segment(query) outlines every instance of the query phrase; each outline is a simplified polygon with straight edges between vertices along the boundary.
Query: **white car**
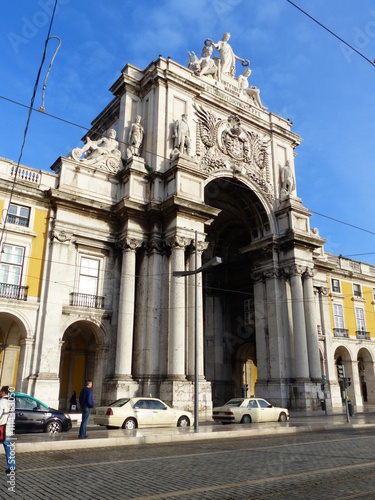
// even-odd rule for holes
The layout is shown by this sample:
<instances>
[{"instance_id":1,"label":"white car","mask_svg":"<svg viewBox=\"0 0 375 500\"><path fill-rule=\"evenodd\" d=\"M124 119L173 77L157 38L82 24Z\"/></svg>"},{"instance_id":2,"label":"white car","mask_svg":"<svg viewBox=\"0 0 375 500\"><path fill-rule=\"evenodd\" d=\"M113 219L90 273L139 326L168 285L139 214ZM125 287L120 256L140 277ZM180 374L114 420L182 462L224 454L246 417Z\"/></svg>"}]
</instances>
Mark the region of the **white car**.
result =
<instances>
[{"instance_id":1,"label":"white car","mask_svg":"<svg viewBox=\"0 0 375 500\"><path fill-rule=\"evenodd\" d=\"M213 420L216 422L221 422L222 424L239 423L264 422L278 421L283 422L287 421L289 418L289 410L285 408L276 407L265 400L260 398L236 398L230 400L222 406L213 408Z\"/></svg>"},{"instance_id":2,"label":"white car","mask_svg":"<svg viewBox=\"0 0 375 500\"><path fill-rule=\"evenodd\" d=\"M108 406L96 408L96 414L94 417L94 423L100 425L105 426L109 429L113 428L134 429L141 427L157 427L168 426L187 427L194 424L193 416L190 412L173 409L160 400L155 398L143 397L137 397L135 398L122 398L112 403Z\"/></svg>"}]
</instances>

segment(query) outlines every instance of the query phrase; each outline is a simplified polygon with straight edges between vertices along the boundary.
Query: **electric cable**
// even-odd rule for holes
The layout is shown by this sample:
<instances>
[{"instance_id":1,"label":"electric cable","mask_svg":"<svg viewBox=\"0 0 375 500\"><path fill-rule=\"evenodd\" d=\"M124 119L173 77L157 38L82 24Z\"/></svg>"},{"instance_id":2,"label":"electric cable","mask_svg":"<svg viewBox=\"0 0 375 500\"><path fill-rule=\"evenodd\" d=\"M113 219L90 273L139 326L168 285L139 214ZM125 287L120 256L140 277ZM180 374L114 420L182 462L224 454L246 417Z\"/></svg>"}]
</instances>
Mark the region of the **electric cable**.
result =
<instances>
[{"instance_id":1,"label":"electric cable","mask_svg":"<svg viewBox=\"0 0 375 500\"><path fill-rule=\"evenodd\" d=\"M285 0L289 3L309 18L321 27L332 35L343 43L348 47L355 52L361 57L371 64L373 66L375 66L375 60L372 60L368 58L354 47L347 42L324 25L305 11L297 5L290 0Z\"/></svg>"}]
</instances>

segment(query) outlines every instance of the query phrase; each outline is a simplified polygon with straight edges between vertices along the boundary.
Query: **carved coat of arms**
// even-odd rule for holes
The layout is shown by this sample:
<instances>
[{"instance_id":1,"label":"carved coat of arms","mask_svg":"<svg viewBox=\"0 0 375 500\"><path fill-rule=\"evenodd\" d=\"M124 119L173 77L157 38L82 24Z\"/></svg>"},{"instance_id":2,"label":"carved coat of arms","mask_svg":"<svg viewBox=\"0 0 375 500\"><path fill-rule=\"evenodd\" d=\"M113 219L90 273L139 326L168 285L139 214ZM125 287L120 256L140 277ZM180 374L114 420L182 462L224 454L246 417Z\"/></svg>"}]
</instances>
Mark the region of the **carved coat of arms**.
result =
<instances>
[{"instance_id":1,"label":"carved coat of arms","mask_svg":"<svg viewBox=\"0 0 375 500\"><path fill-rule=\"evenodd\" d=\"M268 153L269 139L263 138L253 131L246 130L242 125L240 118L236 115L231 115L226 119L217 118L212 112L199 105L194 105L198 118L198 133L199 143L197 153L201 158L200 165L203 170L210 171L221 169L230 169L235 172L249 177L257 183L268 197L272 196L272 187L270 180Z\"/></svg>"}]
</instances>

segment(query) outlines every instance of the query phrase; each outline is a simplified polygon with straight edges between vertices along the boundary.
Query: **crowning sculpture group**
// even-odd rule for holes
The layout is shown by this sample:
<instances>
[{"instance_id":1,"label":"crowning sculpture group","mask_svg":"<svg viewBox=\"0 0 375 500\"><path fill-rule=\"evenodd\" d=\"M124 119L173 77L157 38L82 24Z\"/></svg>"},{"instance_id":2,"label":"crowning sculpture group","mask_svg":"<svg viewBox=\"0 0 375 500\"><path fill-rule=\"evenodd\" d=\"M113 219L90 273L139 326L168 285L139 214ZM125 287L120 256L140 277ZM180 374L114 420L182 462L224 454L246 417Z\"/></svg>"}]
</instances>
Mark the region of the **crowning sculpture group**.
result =
<instances>
[{"instance_id":1,"label":"crowning sculpture group","mask_svg":"<svg viewBox=\"0 0 375 500\"><path fill-rule=\"evenodd\" d=\"M243 168L250 172L254 166L260 171L265 171L268 165L267 142L256 134L245 130L241 125L239 117L231 114L226 120L218 119L210 112L195 106L199 120L201 140L209 152L202 160L202 167L211 169L213 165L228 168L228 160L234 169ZM237 87L244 97L250 101L252 105L264 109L260 101L259 90L254 86L249 87L248 78L251 74L250 61L236 55L229 43L230 33L226 32L218 43L209 38L205 40L200 59L193 52L189 54L188 68L200 77L205 76L220 82L228 82L233 86L233 81L237 81ZM118 170L121 160L121 153L115 130L111 129L108 134L95 141L88 137L85 144L82 148L76 148L68 155L71 159L114 172ZM183 153L191 157L191 143L188 116L184 113L173 125L173 149L171 153L171 160ZM144 133L140 114L130 126L126 150L127 159L141 156ZM288 164L280 168L281 176L281 197L289 196L294 189L294 177ZM244 73L236 78L236 60L240 61L245 68ZM220 57L212 57L214 47L218 52ZM264 174L259 174L263 176L259 181L264 184ZM229 160L219 159L222 154ZM233 160L244 165L239 167Z\"/></svg>"}]
</instances>

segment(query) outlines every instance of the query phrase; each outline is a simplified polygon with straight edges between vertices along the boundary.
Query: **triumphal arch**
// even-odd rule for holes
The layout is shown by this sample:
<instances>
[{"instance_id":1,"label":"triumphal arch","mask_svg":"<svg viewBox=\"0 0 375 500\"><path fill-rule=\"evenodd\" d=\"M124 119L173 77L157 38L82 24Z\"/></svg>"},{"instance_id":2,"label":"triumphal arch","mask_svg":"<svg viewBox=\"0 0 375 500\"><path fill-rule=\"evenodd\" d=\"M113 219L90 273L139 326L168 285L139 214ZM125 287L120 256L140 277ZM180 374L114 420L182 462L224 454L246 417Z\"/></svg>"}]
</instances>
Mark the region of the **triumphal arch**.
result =
<instances>
[{"instance_id":1,"label":"triumphal arch","mask_svg":"<svg viewBox=\"0 0 375 500\"><path fill-rule=\"evenodd\" d=\"M85 145L72 151L68 158L62 158L53 167L60 175L60 190L85 191L111 209L107 220L98 221L94 231L107 232L106 245L113 245L120 256L113 265L118 267L111 284L119 292L113 294L113 317L103 336L106 352L103 367L102 399L108 400L127 395L153 394L176 406L192 408L194 394L193 381L198 369L200 410L210 412L212 405L242 394L258 394L278 404L310 409L316 407L321 379L321 358L318 342L314 260L324 242L309 224L310 213L297 196L295 169L295 149L302 140L292 130L290 121L265 108L259 89L252 85L249 61L233 52L229 33L225 33L221 41L204 40L200 58L191 49L186 66L160 56L142 71L128 63L111 89L114 99L93 122L92 130L83 138ZM175 276L174 272L194 270L214 257L220 257L223 264L198 274ZM194 362L195 334L199 356L197 368ZM195 302L195 278L198 292Z\"/></svg>"}]
</instances>

